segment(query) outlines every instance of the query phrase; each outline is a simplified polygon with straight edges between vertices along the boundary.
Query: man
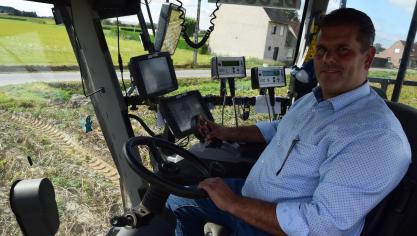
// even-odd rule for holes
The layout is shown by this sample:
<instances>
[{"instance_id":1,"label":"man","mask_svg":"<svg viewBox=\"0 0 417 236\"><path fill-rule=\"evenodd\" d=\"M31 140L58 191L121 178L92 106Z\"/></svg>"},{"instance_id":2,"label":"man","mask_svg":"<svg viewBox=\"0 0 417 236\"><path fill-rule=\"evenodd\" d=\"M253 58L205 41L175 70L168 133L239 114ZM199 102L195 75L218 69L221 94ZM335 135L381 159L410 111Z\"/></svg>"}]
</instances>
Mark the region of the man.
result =
<instances>
[{"instance_id":1,"label":"man","mask_svg":"<svg viewBox=\"0 0 417 236\"><path fill-rule=\"evenodd\" d=\"M367 74L375 53L373 45L375 31L369 16L354 9L345 8L337 10L324 17L321 23L314 62L315 72L320 85L312 92L297 100L282 120L271 123L263 122L251 127L237 128L226 128L211 123L212 131L207 137L227 140L267 142L268 145L250 172L246 180L223 180L219 178L212 178L202 181L198 186L207 192L210 199L191 200L171 196L166 206L173 211L177 218L177 235L202 235L202 224L207 220L227 226L233 230L236 235L360 235L367 213L375 207L400 181L406 172L411 160L410 146L399 122L383 101L370 87L367 81Z\"/></svg>"}]
</instances>

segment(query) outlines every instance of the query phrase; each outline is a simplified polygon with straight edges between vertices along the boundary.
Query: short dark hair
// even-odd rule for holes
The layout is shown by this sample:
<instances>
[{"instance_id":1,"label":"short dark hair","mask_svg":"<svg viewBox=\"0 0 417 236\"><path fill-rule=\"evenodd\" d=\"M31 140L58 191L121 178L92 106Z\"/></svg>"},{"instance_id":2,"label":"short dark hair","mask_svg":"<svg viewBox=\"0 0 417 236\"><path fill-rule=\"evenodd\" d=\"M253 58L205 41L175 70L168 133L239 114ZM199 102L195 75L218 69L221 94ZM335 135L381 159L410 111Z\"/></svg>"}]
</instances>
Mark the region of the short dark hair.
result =
<instances>
[{"instance_id":1,"label":"short dark hair","mask_svg":"<svg viewBox=\"0 0 417 236\"><path fill-rule=\"evenodd\" d=\"M373 44L375 37L375 29L372 21L369 16L362 12L352 8L342 8L335 10L326 15L320 20L319 25L320 28L324 27L345 26L355 26L359 27L357 40L361 45L362 52L374 45Z\"/></svg>"}]
</instances>

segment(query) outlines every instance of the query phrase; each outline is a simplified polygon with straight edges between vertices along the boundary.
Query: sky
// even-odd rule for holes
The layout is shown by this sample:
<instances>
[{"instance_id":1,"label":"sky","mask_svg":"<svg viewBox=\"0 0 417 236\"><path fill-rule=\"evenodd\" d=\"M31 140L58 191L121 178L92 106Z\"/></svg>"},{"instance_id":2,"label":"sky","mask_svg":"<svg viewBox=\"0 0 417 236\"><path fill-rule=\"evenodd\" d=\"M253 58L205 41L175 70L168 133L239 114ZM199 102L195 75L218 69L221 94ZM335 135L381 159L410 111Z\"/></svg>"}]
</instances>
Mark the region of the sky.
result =
<instances>
[{"instance_id":1,"label":"sky","mask_svg":"<svg viewBox=\"0 0 417 236\"><path fill-rule=\"evenodd\" d=\"M386 48L390 46L397 40L406 40L407 35L412 15L416 1L414 0L347 0L347 7L352 7L363 11L370 16L374 23L376 30L376 36L375 43L380 43ZM21 0L0 0L0 5L13 7L19 10L30 11L34 11L40 16L52 16L51 9L52 5ZM210 15L216 5L213 3L208 3L207 0L201 0L201 8L200 29L206 29L209 25ZM158 20L161 5L166 0L150 0L151 13L155 24ZM195 18L197 10L197 0L182 0L187 12L187 16ZM340 0L329 0L328 11L339 8ZM137 16L122 17L120 20L131 23L137 22ZM176 3L176 1L171 1L171 3ZM301 10L298 14L301 16ZM302 10L303 5L302 3L301 8ZM147 19L146 13L145 18Z\"/></svg>"}]
</instances>

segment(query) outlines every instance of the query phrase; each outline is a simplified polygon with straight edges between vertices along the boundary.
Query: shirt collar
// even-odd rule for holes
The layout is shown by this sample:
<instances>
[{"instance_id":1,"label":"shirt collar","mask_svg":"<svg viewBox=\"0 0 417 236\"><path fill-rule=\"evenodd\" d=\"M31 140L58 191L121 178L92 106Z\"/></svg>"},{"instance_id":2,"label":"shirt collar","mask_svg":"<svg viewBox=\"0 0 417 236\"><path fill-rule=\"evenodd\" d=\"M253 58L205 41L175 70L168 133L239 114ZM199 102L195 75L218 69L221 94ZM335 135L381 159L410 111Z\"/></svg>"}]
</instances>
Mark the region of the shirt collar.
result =
<instances>
[{"instance_id":1,"label":"shirt collar","mask_svg":"<svg viewBox=\"0 0 417 236\"><path fill-rule=\"evenodd\" d=\"M341 109L355 101L360 99L370 93L370 87L368 81L366 81L366 82L357 88L327 100L332 106L335 112ZM321 88L319 86L313 89L313 93L316 99L317 103L324 101Z\"/></svg>"}]
</instances>

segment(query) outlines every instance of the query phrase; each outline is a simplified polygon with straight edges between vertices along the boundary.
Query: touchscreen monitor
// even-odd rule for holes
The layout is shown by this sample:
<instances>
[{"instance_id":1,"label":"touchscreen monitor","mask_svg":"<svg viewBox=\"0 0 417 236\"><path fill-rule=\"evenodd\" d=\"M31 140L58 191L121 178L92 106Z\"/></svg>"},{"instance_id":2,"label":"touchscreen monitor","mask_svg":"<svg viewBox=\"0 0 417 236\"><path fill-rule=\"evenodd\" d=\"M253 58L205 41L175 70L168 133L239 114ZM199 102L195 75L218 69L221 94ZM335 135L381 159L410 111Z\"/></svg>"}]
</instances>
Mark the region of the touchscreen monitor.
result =
<instances>
[{"instance_id":1,"label":"touchscreen monitor","mask_svg":"<svg viewBox=\"0 0 417 236\"><path fill-rule=\"evenodd\" d=\"M140 97L145 98L149 98L162 95L168 93L177 89L178 85L174 69L172 63L172 61L169 54L165 52L166 53L159 53L146 55L132 58L129 64L129 69L136 85L139 91Z\"/></svg>"},{"instance_id":2,"label":"touchscreen monitor","mask_svg":"<svg viewBox=\"0 0 417 236\"><path fill-rule=\"evenodd\" d=\"M201 95L198 91L191 91L175 96L161 99L160 104L160 110L163 117L166 122L174 134L174 136L178 138L182 138L194 132L191 127L191 120L194 116L198 115L202 115L207 120L213 121L213 118L210 112Z\"/></svg>"}]
</instances>

